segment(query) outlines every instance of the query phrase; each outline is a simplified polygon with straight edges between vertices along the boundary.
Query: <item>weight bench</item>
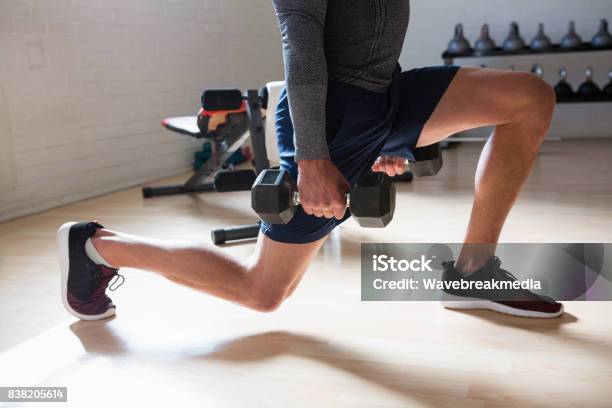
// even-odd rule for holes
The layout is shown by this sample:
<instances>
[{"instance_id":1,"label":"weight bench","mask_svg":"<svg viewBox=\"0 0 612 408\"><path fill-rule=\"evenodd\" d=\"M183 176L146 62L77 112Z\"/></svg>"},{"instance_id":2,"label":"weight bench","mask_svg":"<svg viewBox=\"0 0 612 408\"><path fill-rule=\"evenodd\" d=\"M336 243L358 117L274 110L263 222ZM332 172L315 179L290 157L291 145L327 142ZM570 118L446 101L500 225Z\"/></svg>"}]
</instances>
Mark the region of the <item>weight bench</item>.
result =
<instances>
[{"instance_id":1,"label":"weight bench","mask_svg":"<svg viewBox=\"0 0 612 408\"><path fill-rule=\"evenodd\" d=\"M202 95L202 108L197 116L184 116L167 118L162 121L162 126L173 132L198 139L205 139L212 143L212 156L184 183L178 185L143 187L142 194L145 199L157 196L217 191L218 192L249 191L257 175L254 170L233 170L232 166L226 165L227 160L251 138L255 166L258 173L269 166L266 156L264 134L259 129L263 129L263 120L261 110L262 101L258 91L249 91L245 97L237 90L207 90ZM228 109L227 102L233 103ZM234 100L228 100L228 95ZM206 181L212 177L213 181Z\"/></svg>"}]
</instances>

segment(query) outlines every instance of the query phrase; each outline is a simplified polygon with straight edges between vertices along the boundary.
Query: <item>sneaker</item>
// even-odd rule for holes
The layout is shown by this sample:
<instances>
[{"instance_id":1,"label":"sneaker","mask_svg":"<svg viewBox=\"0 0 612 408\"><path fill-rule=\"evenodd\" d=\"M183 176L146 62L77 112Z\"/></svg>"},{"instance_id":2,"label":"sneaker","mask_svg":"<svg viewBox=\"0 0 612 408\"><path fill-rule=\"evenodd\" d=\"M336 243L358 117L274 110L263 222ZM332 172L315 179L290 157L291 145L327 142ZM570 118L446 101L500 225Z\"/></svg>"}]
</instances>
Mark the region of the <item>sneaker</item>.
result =
<instances>
[{"instance_id":1,"label":"sneaker","mask_svg":"<svg viewBox=\"0 0 612 408\"><path fill-rule=\"evenodd\" d=\"M548 297L534 293L525 289L507 290L450 289L446 291L442 305L450 309L486 309L514 316L542 318L554 318L563 314L563 305ZM453 261L444 263L443 280L448 281L460 280L475 281L517 281L516 277L509 272L501 268L501 262L498 257L492 257L484 266L466 277L456 269Z\"/></svg>"},{"instance_id":2,"label":"sneaker","mask_svg":"<svg viewBox=\"0 0 612 408\"><path fill-rule=\"evenodd\" d=\"M121 277L121 282L114 289L111 284L110 290L114 290L123 283L123 276L119 275L117 269L95 264L85 253L85 243L95 232L99 228L104 227L96 222L69 222L61 226L57 232L61 273L61 290L63 304L67 311L81 320L99 320L115 315L115 306L105 292L109 284L114 277Z\"/></svg>"}]
</instances>

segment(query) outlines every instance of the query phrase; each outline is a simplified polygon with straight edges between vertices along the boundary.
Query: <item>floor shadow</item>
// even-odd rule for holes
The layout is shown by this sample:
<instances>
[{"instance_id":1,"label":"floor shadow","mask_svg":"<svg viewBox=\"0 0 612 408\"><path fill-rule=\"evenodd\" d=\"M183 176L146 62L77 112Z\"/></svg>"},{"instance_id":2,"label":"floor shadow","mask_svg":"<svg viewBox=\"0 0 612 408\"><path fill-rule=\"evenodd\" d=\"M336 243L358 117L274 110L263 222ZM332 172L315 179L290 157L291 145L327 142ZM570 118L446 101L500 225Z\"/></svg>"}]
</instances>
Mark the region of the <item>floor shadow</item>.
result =
<instances>
[{"instance_id":1,"label":"floor shadow","mask_svg":"<svg viewBox=\"0 0 612 408\"><path fill-rule=\"evenodd\" d=\"M249 363L285 355L291 355L316 361L374 384L421 406L437 407L442 399L449 400L450 398L469 399L469 395L459 395L449 391L448 384L456 383L458 379L455 374L443 368L405 369L409 362L398 361L393 363L383 363L372 360L372 356L350 347L330 343L313 336L282 331L272 331L238 338L225 343L212 352L193 357L197 359L215 359L237 363ZM491 395L503 395L506 391L489 380L486 384L479 384L478 380L470 379L470 387L486 388ZM533 402L532 407L553 407L554 405L544 405Z\"/></svg>"},{"instance_id":2,"label":"floor shadow","mask_svg":"<svg viewBox=\"0 0 612 408\"><path fill-rule=\"evenodd\" d=\"M410 362L399 361L391 363L375 361L371 355L350 347L334 344L314 336L284 331L271 331L234 338L220 343L210 350L185 357L191 361L205 361L216 360L238 364L249 364L288 355L316 361L375 385L399 396L412 404L435 407L441 399L469 399L469 395L454 391L451 385L457 382L456 373L442 368L406 369ZM114 319L108 319L103 321L80 321L70 325L70 330L78 337L87 353L110 355L130 355L138 352L127 347L127 343L109 324ZM496 384L490 380L480 385L476 379L470 379L470 388L487 389L490 395L503 395L507 392L503 387L503 383ZM553 408L553 404L541 404L535 403L529 406L543 408Z\"/></svg>"},{"instance_id":3,"label":"floor shadow","mask_svg":"<svg viewBox=\"0 0 612 408\"><path fill-rule=\"evenodd\" d=\"M92 354L119 355L128 354L129 351L122 337L109 325L115 319L115 316L102 320L90 321L79 320L69 325L70 331L78 338L86 352Z\"/></svg>"},{"instance_id":4,"label":"floor shadow","mask_svg":"<svg viewBox=\"0 0 612 408\"><path fill-rule=\"evenodd\" d=\"M570 313L566 312L558 318L549 319L545 319L511 316L487 310L470 310L446 309L450 313L459 313L469 315L499 326L509 327L544 334L551 334L559 331L563 326L577 322L578 318Z\"/></svg>"}]
</instances>

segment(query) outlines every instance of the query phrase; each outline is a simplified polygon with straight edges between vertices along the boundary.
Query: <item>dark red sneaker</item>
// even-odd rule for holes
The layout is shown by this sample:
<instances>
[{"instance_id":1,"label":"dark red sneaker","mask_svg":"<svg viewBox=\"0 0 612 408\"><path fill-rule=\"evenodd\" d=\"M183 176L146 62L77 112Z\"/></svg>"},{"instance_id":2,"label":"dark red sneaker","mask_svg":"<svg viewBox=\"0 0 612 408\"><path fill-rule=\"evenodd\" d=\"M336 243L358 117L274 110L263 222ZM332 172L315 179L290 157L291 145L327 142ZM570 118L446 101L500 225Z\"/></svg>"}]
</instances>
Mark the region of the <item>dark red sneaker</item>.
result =
<instances>
[{"instance_id":1,"label":"dark red sneaker","mask_svg":"<svg viewBox=\"0 0 612 408\"><path fill-rule=\"evenodd\" d=\"M503 289L499 290L469 289L445 289L444 299L442 303L444 307L451 309L485 309L516 316L542 318L553 318L561 316L565 312L562 304L546 296L540 295L525 289ZM513 282L518 279L509 272L501 268L501 262L498 257L492 257L482 268L469 275L465 276L455 269L454 262L447 262L443 264L444 269L443 280L448 281L466 281L470 282L499 281Z\"/></svg>"},{"instance_id":2,"label":"dark red sneaker","mask_svg":"<svg viewBox=\"0 0 612 408\"><path fill-rule=\"evenodd\" d=\"M95 232L99 228L104 227L96 222L71 222L63 224L58 230L57 235L61 272L61 290L63 303L67 311L81 320L98 320L115 315L115 306L105 292L111 280L115 277L124 278L118 274L118 269L109 268L103 265L96 265L85 253L85 243Z\"/></svg>"}]
</instances>

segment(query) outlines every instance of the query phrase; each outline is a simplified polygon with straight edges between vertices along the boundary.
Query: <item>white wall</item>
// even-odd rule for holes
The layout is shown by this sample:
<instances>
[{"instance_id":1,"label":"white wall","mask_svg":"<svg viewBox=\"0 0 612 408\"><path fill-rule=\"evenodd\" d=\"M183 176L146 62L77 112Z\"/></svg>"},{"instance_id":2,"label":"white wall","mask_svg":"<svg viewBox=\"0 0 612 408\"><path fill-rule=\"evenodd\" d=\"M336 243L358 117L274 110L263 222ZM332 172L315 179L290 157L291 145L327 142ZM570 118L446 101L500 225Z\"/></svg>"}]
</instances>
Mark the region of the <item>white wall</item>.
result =
<instances>
[{"instance_id":1,"label":"white wall","mask_svg":"<svg viewBox=\"0 0 612 408\"><path fill-rule=\"evenodd\" d=\"M459 22L463 23L466 35L473 45L480 33L480 27L485 22L489 24L492 36L499 46L507 36L510 22L515 21L519 23L523 37L529 43L536 33L538 23L543 22L548 35L557 43L567 31L569 19L575 21L579 35L589 41L598 29L600 19L607 18L612 25L612 0L590 0L586 1L564 0L412 0L410 26L400 61L404 69L413 67L442 64L441 54L454 34L454 26ZM595 68L596 82L601 86L608 83L607 73L612 67L612 51L598 53L583 53L495 58L457 59L455 64L477 66L481 64L496 68L507 68L512 63L517 69L529 71L535 62L543 64L546 81L553 85L558 82L558 72L561 67L567 67L569 71L569 80L576 89L584 80L584 70L589 64ZM558 105L550 136L572 138L593 137L612 137L612 103Z\"/></svg>"},{"instance_id":2,"label":"white wall","mask_svg":"<svg viewBox=\"0 0 612 408\"><path fill-rule=\"evenodd\" d=\"M158 122L165 116L196 113L201 90L208 87L258 87L265 82L282 77L282 58L276 22L270 1L256 0L0 0L0 221L94 195L185 171L189 168L199 143L163 130Z\"/></svg>"},{"instance_id":3,"label":"white wall","mask_svg":"<svg viewBox=\"0 0 612 408\"><path fill-rule=\"evenodd\" d=\"M195 113L201 89L220 86L256 87L265 82L282 78L282 57L275 17L269 0L0 0L0 221L83 198L185 171L189 168L198 143L163 130L158 123L165 116ZM442 64L440 54L449 41L456 23L463 22L469 39L474 42L483 21L490 24L493 37L499 42L505 38L509 21L518 21L528 42L533 37L538 22L545 22L549 36L557 40L565 33L569 19L575 19L580 35L590 39L601 17L612 18L612 0L580 2L573 0L412 0L412 16L409 31L400 61L405 68ZM547 81L554 84L559 66L569 67L571 80L576 87L582 80L582 72L587 64L595 66L598 83L605 83L607 69L612 67L612 53L559 55L499 59L461 60L457 63L505 67L511 64L527 71L535 61L544 63ZM588 104L558 107L552 135L566 137L610 136L612 104Z\"/></svg>"}]
</instances>

